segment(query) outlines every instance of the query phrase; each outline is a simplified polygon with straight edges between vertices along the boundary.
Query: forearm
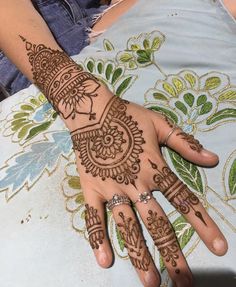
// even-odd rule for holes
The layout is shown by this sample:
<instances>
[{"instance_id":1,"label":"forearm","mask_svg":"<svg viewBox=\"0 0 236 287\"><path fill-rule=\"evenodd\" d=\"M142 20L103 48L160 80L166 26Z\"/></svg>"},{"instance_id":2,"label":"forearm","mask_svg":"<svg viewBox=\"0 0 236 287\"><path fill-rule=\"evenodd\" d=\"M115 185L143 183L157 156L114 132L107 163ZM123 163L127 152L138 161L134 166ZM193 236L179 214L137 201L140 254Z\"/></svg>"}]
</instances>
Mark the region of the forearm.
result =
<instances>
[{"instance_id":1,"label":"forearm","mask_svg":"<svg viewBox=\"0 0 236 287\"><path fill-rule=\"evenodd\" d=\"M53 105L56 110L60 113L69 128L73 129L97 118L103 109L98 107L105 104L103 103L108 101L111 96L107 89L103 86L90 74L84 71L69 57L64 53L58 45L43 19L28 0L20 0L21 5L17 4L18 0L10 0L7 2L0 0L0 47L4 52L12 61L27 77L30 80L36 84Z\"/></svg>"},{"instance_id":2,"label":"forearm","mask_svg":"<svg viewBox=\"0 0 236 287\"><path fill-rule=\"evenodd\" d=\"M20 38L20 35L28 39L35 44L42 44L53 49L61 49L56 42L47 25L41 16L36 10L32 4L30 0L0 0L0 47L8 58L24 73L29 80L33 82L33 77L32 68L29 62L27 51L23 42Z\"/></svg>"}]
</instances>

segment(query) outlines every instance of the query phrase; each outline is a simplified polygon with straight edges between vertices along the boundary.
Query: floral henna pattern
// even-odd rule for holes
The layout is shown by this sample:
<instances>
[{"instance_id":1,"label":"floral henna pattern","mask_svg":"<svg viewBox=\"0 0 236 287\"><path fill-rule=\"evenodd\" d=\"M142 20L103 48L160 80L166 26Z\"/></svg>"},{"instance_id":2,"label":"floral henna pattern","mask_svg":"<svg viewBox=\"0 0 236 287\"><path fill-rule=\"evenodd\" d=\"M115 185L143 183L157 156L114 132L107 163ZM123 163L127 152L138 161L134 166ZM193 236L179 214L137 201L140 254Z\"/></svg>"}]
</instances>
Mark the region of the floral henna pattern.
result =
<instances>
[{"instance_id":1,"label":"floral henna pattern","mask_svg":"<svg viewBox=\"0 0 236 287\"><path fill-rule=\"evenodd\" d=\"M172 227L169 221L160 216L157 215L157 212L154 212L151 210L148 211L149 216L147 219L148 225L148 229L153 239L153 240L165 262L170 263L175 269L176 267L175 271L178 275L181 271L177 268L177 262L175 262L179 259L179 255L177 254L179 250L179 246L174 232Z\"/></svg>"},{"instance_id":2,"label":"floral henna pattern","mask_svg":"<svg viewBox=\"0 0 236 287\"><path fill-rule=\"evenodd\" d=\"M79 66L62 51L51 49L42 44L36 45L27 41L24 37L20 36L20 37L24 42L32 69L33 77L34 82L45 95L58 113L62 115L64 119L70 118L75 119L76 114L81 114L88 115L90 120L95 119L96 115L93 111L93 97L97 96L97 91L100 85L97 79L88 73L84 72L80 66Z\"/></svg>"},{"instance_id":3,"label":"floral henna pattern","mask_svg":"<svg viewBox=\"0 0 236 287\"><path fill-rule=\"evenodd\" d=\"M99 217L97 209L94 208L89 206L87 203L85 206L86 210L85 211L85 220L88 233L89 237L89 241L92 248L93 249L98 249L99 247L103 242L105 235L104 237L104 232L102 228L102 223L100 217Z\"/></svg>"},{"instance_id":4,"label":"floral henna pattern","mask_svg":"<svg viewBox=\"0 0 236 287\"><path fill-rule=\"evenodd\" d=\"M197 210L196 207L200 202L197 196L194 195L185 184L183 184L173 172L167 167L163 167L161 172L157 165L150 160L149 161L151 166L156 172L153 177L154 183L155 181L156 186L170 202L178 211L185 215L189 213L192 210L197 217L201 220L204 225L207 225L200 211Z\"/></svg>"},{"instance_id":5,"label":"floral henna pattern","mask_svg":"<svg viewBox=\"0 0 236 287\"><path fill-rule=\"evenodd\" d=\"M188 142L189 145L191 149L197 152L200 152L203 148L203 147L198 140L195 139L193 135L188 134L184 132L181 132L177 134L177 136L181 136L182 139Z\"/></svg>"},{"instance_id":6,"label":"floral henna pattern","mask_svg":"<svg viewBox=\"0 0 236 287\"><path fill-rule=\"evenodd\" d=\"M121 236L125 243L125 246L128 250L130 259L134 267L144 271L148 271L148 268L151 262L151 257L146 246L145 247L145 242L140 229L138 222L130 217L125 217L124 213L120 211L119 215L122 220L122 223L118 223L117 225L119 229Z\"/></svg>"},{"instance_id":7,"label":"floral henna pattern","mask_svg":"<svg viewBox=\"0 0 236 287\"><path fill-rule=\"evenodd\" d=\"M132 116L128 116L126 112L127 108L128 102L114 96L108 103L98 123L76 130L71 133L74 149L80 152L81 164L84 166L87 173L91 173L94 177L98 176L103 180L110 178L114 180L118 183L133 184L135 187L135 181L140 170L140 161L139 156L143 151L142 146L145 142L142 136L142 131L138 129L138 123L133 120Z\"/></svg>"}]
</instances>

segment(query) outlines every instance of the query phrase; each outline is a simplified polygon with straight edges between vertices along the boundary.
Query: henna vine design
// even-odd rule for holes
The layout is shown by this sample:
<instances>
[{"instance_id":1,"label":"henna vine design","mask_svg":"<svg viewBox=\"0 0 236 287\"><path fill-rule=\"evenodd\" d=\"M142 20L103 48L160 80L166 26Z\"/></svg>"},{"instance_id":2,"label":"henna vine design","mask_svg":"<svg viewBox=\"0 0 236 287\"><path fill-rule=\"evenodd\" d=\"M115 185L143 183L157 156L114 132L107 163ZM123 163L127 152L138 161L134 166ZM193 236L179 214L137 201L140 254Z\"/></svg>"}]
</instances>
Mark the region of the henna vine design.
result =
<instances>
[{"instance_id":1,"label":"henna vine design","mask_svg":"<svg viewBox=\"0 0 236 287\"><path fill-rule=\"evenodd\" d=\"M170 222L163 217L156 214L158 213L151 210L148 211L149 217L148 216L147 219L148 225L148 229L152 237L154 242L158 249L161 255L166 262L171 264L175 268L175 273L179 275L180 271L177 267L177 263L176 260L180 259L178 254L177 254L179 250L179 246L174 232Z\"/></svg>"},{"instance_id":2,"label":"henna vine design","mask_svg":"<svg viewBox=\"0 0 236 287\"><path fill-rule=\"evenodd\" d=\"M100 86L98 80L90 74L86 72L62 51L51 49L42 44L36 45L27 41L24 37L20 36L25 45L32 69L33 77L34 82L45 95L58 113L62 115L64 119L70 118L75 119L76 114L83 114L89 116L89 120L96 119L96 115L93 111L93 97L97 96L96 92Z\"/></svg>"},{"instance_id":3,"label":"henna vine design","mask_svg":"<svg viewBox=\"0 0 236 287\"><path fill-rule=\"evenodd\" d=\"M195 139L193 135L188 134L184 132L179 132L177 135L177 136L181 136L182 139L188 142L189 145L191 149L197 152L200 152L201 151L203 147L198 140Z\"/></svg>"},{"instance_id":4,"label":"henna vine design","mask_svg":"<svg viewBox=\"0 0 236 287\"><path fill-rule=\"evenodd\" d=\"M118 183L133 184L135 187L135 180L140 170L140 161L139 156L143 151L142 146L145 142L142 136L142 131L138 129L138 123L132 120L132 116L126 115L127 106L129 102L121 99L116 96L113 96L106 106L99 122L76 130L71 133L74 149L80 152L81 163L85 168L87 173L91 173L94 177L99 176L104 180L109 177Z\"/></svg>"},{"instance_id":5,"label":"henna vine design","mask_svg":"<svg viewBox=\"0 0 236 287\"><path fill-rule=\"evenodd\" d=\"M200 202L197 196L194 195L185 184L179 180L177 176L167 167L163 167L161 172L157 165L150 160L149 161L152 167L156 172L153 179L157 187L170 202L178 211L185 215L189 213L191 210L194 212L195 216L199 218L205 225L207 225L200 211L197 210L195 206L197 206Z\"/></svg>"},{"instance_id":6,"label":"henna vine design","mask_svg":"<svg viewBox=\"0 0 236 287\"><path fill-rule=\"evenodd\" d=\"M93 249L98 249L99 247L103 242L104 237L104 232L102 227L102 223L99 215L97 209L94 208L89 206L87 203L85 206L86 210L85 211L85 220L88 233L89 237L89 241L92 248Z\"/></svg>"},{"instance_id":7,"label":"henna vine design","mask_svg":"<svg viewBox=\"0 0 236 287\"><path fill-rule=\"evenodd\" d=\"M119 212L119 216L121 217L122 221L122 223L118 223L117 225L119 229L121 236L122 240L124 240L125 246L128 250L130 259L134 267L144 271L148 271L148 268L151 262L151 257L146 246L145 247L145 242L140 229L138 222L130 217L126 218L123 212Z\"/></svg>"}]
</instances>

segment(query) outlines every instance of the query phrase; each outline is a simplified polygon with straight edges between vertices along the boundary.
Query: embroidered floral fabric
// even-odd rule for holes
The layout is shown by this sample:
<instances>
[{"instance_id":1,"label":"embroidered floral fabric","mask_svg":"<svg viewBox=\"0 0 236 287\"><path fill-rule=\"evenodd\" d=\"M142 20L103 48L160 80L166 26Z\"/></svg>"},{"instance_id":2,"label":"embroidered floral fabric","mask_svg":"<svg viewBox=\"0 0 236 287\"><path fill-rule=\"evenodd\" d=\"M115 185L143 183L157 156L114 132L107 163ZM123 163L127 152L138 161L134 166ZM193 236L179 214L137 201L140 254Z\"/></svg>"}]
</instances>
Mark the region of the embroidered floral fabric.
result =
<instances>
[{"instance_id":1,"label":"embroidered floral fabric","mask_svg":"<svg viewBox=\"0 0 236 287\"><path fill-rule=\"evenodd\" d=\"M212 169L205 169L191 164L169 149L163 147L163 154L171 167L191 190L199 197L210 214L218 224L228 240L230 248L226 256L218 258L208 252L189 223L163 199L158 192L153 193L169 216L177 235L180 245L197 280L197 286L208 286L209 279L213 286L234 286L236 269L235 265L236 201L236 64L235 60L236 46L236 24L217 1L201 0L155 1L155 9L153 9L153 0L140 0L136 6L125 15L95 43L88 47L78 56L73 57L85 69L106 83L111 90L120 97L137 103L155 111L160 111L167 115L186 132L198 138L204 145L218 154L221 160L218 166ZM1 236L0 245L1 259L0 257L1 270L0 285L12 287L18 286L37 287L42 285L63 287L72 285L113 287L141 285L129 261L122 237L116 227L110 211L107 211L108 229L116 257L115 265L110 270L102 270L96 263L88 242L88 235L85 229L85 207L70 136L65 126L45 98L33 85L1 103L0 144L2 152L0 156ZM146 236L151 253L162 274L163 286L172 286L159 254L150 237Z\"/></svg>"}]
</instances>

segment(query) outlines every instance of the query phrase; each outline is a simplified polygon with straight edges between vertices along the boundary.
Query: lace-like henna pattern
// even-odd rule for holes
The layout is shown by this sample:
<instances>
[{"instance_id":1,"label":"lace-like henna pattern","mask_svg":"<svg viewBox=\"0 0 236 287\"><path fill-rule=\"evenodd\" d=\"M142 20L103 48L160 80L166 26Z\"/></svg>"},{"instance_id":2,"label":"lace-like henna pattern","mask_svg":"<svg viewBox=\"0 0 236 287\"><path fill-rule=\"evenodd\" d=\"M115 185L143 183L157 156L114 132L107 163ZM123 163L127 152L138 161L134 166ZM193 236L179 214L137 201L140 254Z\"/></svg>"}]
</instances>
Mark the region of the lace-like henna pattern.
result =
<instances>
[{"instance_id":1,"label":"lace-like henna pattern","mask_svg":"<svg viewBox=\"0 0 236 287\"><path fill-rule=\"evenodd\" d=\"M195 139L193 135L188 134L184 132L181 132L177 134L177 136L181 136L182 139L188 142L189 145L191 149L197 152L200 152L201 151L203 147L198 140Z\"/></svg>"},{"instance_id":2,"label":"lace-like henna pattern","mask_svg":"<svg viewBox=\"0 0 236 287\"><path fill-rule=\"evenodd\" d=\"M139 224L135 220L130 217L126 218L122 211L121 213L120 211L119 215L122 220L122 223L118 223L117 225L119 229L121 236L125 243L125 247L128 249L130 259L134 267L144 271L148 271L148 268L151 262L151 258L147 248L145 245L145 242L141 232Z\"/></svg>"},{"instance_id":3,"label":"lace-like henna pattern","mask_svg":"<svg viewBox=\"0 0 236 287\"><path fill-rule=\"evenodd\" d=\"M133 120L132 116L128 116L126 112L127 108L128 102L114 96L109 102L105 108L100 120L98 123L76 130L71 133L74 149L80 152L81 163L85 168L87 173L91 173L94 177L98 176L103 180L110 178L114 180L118 183L133 184L135 187L135 180L140 170L140 161L139 156L143 151L142 146L145 142L142 136L142 131L138 129L138 123Z\"/></svg>"},{"instance_id":4,"label":"lace-like henna pattern","mask_svg":"<svg viewBox=\"0 0 236 287\"><path fill-rule=\"evenodd\" d=\"M98 249L99 247L103 242L104 236L104 232L102 228L102 225L100 217L99 217L97 209L95 209L87 204L85 206L86 210L85 211L85 220L88 233L89 237L89 241L92 248L93 249Z\"/></svg>"},{"instance_id":5,"label":"lace-like henna pattern","mask_svg":"<svg viewBox=\"0 0 236 287\"><path fill-rule=\"evenodd\" d=\"M183 214L188 214L192 209L195 215L206 225L207 225L200 211L197 210L196 207L199 203L199 198L193 194L185 184L179 180L177 176L167 167L163 167L161 172L157 165L150 160L149 161L152 167L156 173L153 177L153 179L157 187L170 202L177 210Z\"/></svg>"},{"instance_id":6,"label":"lace-like henna pattern","mask_svg":"<svg viewBox=\"0 0 236 287\"><path fill-rule=\"evenodd\" d=\"M148 229L153 239L153 240L165 262L170 263L175 269L176 267L175 272L179 275L180 271L177 267L177 261L179 257L177 253L178 253L179 247L175 234L171 225L168 220L164 219L164 217L156 215L158 213L151 210L148 211L149 217L147 218L148 224Z\"/></svg>"},{"instance_id":7,"label":"lace-like henna pattern","mask_svg":"<svg viewBox=\"0 0 236 287\"><path fill-rule=\"evenodd\" d=\"M95 77L83 71L81 67L79 66L62 51L51 49L42 44L36 45L27 41L24 37L20 36L20 37L24 42L32 69L33 77L34 82L45 95L52 104L56 111L62 115L64 119L72 118L73 120L76 116L76 114L83 114L88 115L90 120L96 118L96 115L93 111L93 97L97 96L96 92L100 85Z\"/></svg>"}]
</instances>

